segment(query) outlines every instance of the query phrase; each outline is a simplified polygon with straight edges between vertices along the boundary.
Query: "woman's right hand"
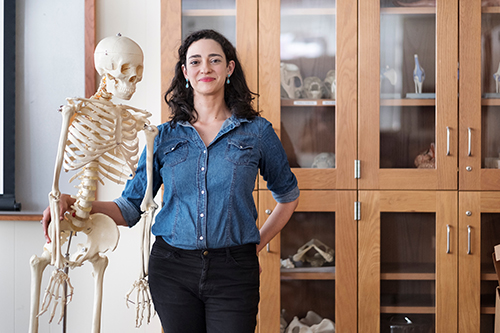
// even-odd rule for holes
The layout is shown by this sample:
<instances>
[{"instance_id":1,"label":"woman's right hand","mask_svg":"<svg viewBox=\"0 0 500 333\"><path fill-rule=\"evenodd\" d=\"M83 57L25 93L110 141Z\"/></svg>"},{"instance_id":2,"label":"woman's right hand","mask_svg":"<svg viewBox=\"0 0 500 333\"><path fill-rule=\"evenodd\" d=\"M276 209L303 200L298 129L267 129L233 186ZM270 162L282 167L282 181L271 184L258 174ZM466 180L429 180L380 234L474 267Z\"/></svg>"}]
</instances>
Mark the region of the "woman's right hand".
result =
<instances>
[{"instance_id":1,"label":"woman's right hand","mask_svg":"<svg viewBox=\"0 0 500 333\"><path fill-rule=\"evenodd\" d=\"M60 220L64 220L64 214L69 211L76 200L69 195L65 194L61 194L59 204L60 210L59 214ZM51 242L48 232L48 227L51 221L51 217L50 204L43 212L43 216L41 222L43 226L44 234L47 243Z\"/></svg>"}]
</instances>

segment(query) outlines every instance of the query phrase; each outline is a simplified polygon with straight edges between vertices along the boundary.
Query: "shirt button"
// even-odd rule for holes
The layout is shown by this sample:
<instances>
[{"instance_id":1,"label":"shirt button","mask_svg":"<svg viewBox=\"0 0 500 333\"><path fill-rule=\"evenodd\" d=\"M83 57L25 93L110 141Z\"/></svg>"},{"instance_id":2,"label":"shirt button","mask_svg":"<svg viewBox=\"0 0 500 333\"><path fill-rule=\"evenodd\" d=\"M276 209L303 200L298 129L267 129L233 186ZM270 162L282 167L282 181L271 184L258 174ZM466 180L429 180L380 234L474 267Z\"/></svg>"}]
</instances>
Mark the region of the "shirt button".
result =
<instances>
[{"instance_id":1,"label":"shirt button","mask_svg":"<svg viewBox=\"0 0 500 333\"><path fill-rule=\"evenodd\" d=\"M201 212L200 217L204 217L204 214L202 213Z\"/></svg>"},{"instance_id":2,"label":"shirt button","mask_svg":"<svg viewBox=\"0 0 500 333\"><path fill-rule=\"evenodd\" d=\"M206 192L203 190L202 189L201 194L204 194Z\"/></svg>"},{"instance_id":3,"label":"shirt button","mask_svg":"<svg viewBox=\"0 0 500 333\"><path fill-rule=\"evenodd\" d=\"M206 151L206 150L204 150L203 152L205 155Z\"/></svg>"},{"instance_id":4,"label":"shirt button","mask_svg":"<svg viewBox=\"0 0 500 333\"><path fill-rule=\"evenodd\" d=\"M202 240L203 240L203 236L200 236L199 239Z\"/></svg>"},{"instance_id":5,"label":"shirt button","mask_svg":"<svg viewBox=\"0 0 500 333\"><path fill-rule=\"evenodd\" d=\"M203 167L202 166L201 171L204 171L206 169Z\"/></svg>"}]
</instances>

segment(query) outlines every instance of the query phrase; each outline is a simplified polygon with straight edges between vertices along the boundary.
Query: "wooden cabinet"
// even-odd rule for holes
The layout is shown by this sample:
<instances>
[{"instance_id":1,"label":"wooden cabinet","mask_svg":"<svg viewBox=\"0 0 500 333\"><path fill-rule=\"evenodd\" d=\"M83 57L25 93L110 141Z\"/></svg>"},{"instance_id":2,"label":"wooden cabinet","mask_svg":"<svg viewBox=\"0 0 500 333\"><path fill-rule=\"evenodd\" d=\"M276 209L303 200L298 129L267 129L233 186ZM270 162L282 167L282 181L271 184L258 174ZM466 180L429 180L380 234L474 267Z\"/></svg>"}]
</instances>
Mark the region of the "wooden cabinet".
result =
<instances>
[{"instance_id":1,"label":"wooden cabinet","mask_svg":"<svg viewBox=\"0 0 500 333\"><path fill-rule=\"evenodd\" d=\"M493 247L500 244L500 192L478 191L467 192L459 193L459 246L458 250L459 264L459 293L460 297L459 308L459 332L494 332L495 299L495 289L498 285L498 280L494 270L492 259Z\"/></svg>"},{"instance_id":2,"label":"wooden cabinet","mask_svg":"<svg viewBox=\"0 0 500 333\"><path fill-rule=\"evenodd\" d=\"M320 0L315 2L284 0L280 1L259 1L259 107L263 112L263 116L270 120L281 139L287 153L291 167L296 175L301 189L356 189L356 180L354 176L354 163L356 159L357 141L356 137L357 69L357 3L353 1L342 1ZM329 73L333 75L335 88L327 84ZM316 84L323 90L317 94L314 88ZM265 184L261 181L260 188L265 188ZM323 163L314 163L323 158Z\"/></svg>"},{"instance_id":3,"label":"wooden cabinet","mask_svg":"<svg viewBox=\"0 0 500 333\"><path fill-rule=\"evenodd\" d=\"M499 4L488 6L487 0L481 7L481 1L467 0L460 0L460 61L459 106L460 118L459 171L460 190L500 190L500 134L497 129L500 122L500 98L497 75L500 59L499 55L500 47L498 40L500 25L500 8Z\"/></svg>"},{"instance_id":4,"label":"wooden cabinet","mask_svg":"<svg viewBox=\"0 0 500 333\"><path fill-rule=\"evenodd\" d=\"M500 236L496 224L500 178L500 5L480 0L395 1L389 0L232 0L216 1L171 0L162 2L162 90L167 90L179 42L189 29L216 28L234 41L252 90L259 94L256 104L280 137L301 190L299 207L288 225L261 253L261 298L258 329L261 333L278 333L283 308L287 321L312 309L335 322L338 332L390 332L390 326L407 317L438 332L492 332L494 284L490 255ZM335 250L334 270L329 263L322 270L280 270L280 259L286 259L311 239L318 239ZM258 179L255 192L261 226L275 205L263 179Z\"/></svg>"},{"instance_id":5,"label":"wooden cabinet","mask_svg":"<svg viewBox=\"0 0 500 333\"><path fill-rule=\"evenodd\" d=\"M303 318L311 309L322 317L335 321L337 332L356 332L357 304L357 223L354 218L354 203L356 199L356 191L317 191L303 190L297 209L290 221L281 232L281 236L271 241L266 249L261 252L260 259L262 268L261 281L261 299L259 311L259 324L260 332L279 332L281 311L285 310L284 318L289 323L294 317ZM280 259L291 258L304 244L315 238L334 250L334 261L318 268L306 263L300 268L280 268ZM259 191L259 225L262 225L276 204L269 191Z\"/></svg>"},{"instance_id":6,"label":"wooden cabinet","mask_svg":"<svg viewBox=\"0 0 500 333\"><path fill-rule=\"evenodd\" d=\"M359 109L358 156L361 165L359 189L457 189L457 150L458 128L457 115L458 35L458 0L437 1L438 5L426 7L409 7L397 5L393 1L375 0L363 0L359 8ZM430 148L433 143L435 147L435 166L418 169L414 162L417 156ZM420 77L422 81L421 90L417 92L413 73L417 65L417 59L419 68L423 71Z\"/></svg>"},{"instance_id":7,"label":"wooden cabinet","mask_svg":"<svg viewBox=\"0 0 500 333\"><path fill-rule=\"evenodd\" d=\"M457 273L458 267L457 253L458 245L457 196L456 191L359 191L359 198L361 209L361 217L359 223L358 256L359 297L358 332L390 332L390 327L407 318L423 332L433 332L433 327L438 332L457 332L458 277Z\"/></svg>"}]
</instances>

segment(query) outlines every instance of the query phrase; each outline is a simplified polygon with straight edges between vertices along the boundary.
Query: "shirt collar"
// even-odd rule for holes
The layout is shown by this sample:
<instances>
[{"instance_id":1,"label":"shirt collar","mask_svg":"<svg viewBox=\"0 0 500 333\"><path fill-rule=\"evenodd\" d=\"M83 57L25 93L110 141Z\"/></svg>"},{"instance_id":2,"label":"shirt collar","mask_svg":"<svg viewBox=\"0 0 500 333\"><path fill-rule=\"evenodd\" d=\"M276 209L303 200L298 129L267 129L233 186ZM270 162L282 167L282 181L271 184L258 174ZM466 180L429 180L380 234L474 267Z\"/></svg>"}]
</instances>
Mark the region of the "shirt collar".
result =
<instances>
[{"instance_id":1,"label":"shirt collar","mask_svg":"<svg viewBox=\"0 0 500 333\"><path fill-rule=\"evenodd\" d=\"M228 118L226 119L221 127L220 133L221 132L226 133L232 129L241 125L241 123L247 122L251 122L251 120L244 118L238 118L233 114ZM179 121L178 124L185 127L189 127L193 128L193 126L187 121Z\"/></svg>"}]
</instances>

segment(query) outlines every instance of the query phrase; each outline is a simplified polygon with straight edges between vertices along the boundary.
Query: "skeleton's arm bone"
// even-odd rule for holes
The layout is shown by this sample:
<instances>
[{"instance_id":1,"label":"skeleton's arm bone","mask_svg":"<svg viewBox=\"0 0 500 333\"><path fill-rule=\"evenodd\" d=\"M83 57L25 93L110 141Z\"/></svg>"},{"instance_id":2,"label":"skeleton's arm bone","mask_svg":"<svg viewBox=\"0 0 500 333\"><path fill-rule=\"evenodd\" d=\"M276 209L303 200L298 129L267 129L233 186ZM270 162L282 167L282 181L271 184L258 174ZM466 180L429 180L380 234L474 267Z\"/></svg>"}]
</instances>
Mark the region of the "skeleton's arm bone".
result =
<instances>
[{"instance_id":1,"label":"skeleton's arm bone","mask_svg":"<svg viewBox=\"0 0 500 333\"><path fill-rule=\"evenodd\" d=\"M147 142L147 157L146 161L147 177L147 187L145 192L145 196L141 204L141 210L145 212L144 220L143 241L142 251L143 253L143 271L144 275L148 275L148 266L150 250L150 239L151 227L155 212L158 207L154 201L153 196L153 164L154 144L154 140L158 133L158 130L156 126L146 126L145 130L145 134Z\"/></svg>"}]
</instances>

